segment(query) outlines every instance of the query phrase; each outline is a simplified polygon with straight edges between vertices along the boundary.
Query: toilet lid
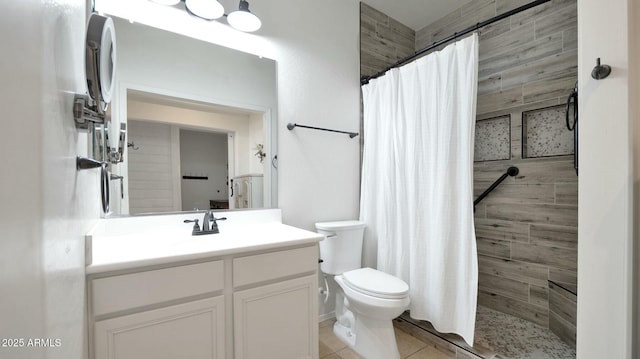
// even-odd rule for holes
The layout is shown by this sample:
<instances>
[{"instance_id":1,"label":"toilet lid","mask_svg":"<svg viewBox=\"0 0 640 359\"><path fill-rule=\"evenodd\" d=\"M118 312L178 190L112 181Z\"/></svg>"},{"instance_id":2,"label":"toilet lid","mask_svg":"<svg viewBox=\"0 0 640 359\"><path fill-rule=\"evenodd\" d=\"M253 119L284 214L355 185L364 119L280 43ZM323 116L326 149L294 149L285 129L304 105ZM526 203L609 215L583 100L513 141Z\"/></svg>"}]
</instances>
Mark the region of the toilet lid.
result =
<instances>
[{"instance_id":1,"label":"toilet lid","mask_svg":"<svg viewBox=\"0 0 640 359\"><path fill-rule=\"evenodd\" d=\"M362 268L343 273L343 277L344 281L349 287L362 293L381 298L390 299L400 299L405 298L408 294L409 287L405 282L398 278L383 272L370 268Z\"/></svg>"}]
</instances>

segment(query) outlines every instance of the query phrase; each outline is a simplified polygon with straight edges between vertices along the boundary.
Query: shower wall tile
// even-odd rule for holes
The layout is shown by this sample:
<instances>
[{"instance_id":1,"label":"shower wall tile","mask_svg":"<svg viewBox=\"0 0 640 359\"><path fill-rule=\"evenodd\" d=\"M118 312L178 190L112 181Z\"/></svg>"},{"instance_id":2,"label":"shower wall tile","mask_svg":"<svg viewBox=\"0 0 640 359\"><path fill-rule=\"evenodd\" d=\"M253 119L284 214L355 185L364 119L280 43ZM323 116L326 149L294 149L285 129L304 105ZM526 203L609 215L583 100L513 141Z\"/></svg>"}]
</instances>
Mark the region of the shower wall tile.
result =
<instances>
[{"instance_id":1,"label":"shower wall tile","mask_svg":"<svg viewBox=\"0 0 640 359\"><path fill-rule=\"evenodd\" d=\"M478 82L478 95L494 92L501 88L502 80L502 74L495 74L484 78L480 78Z\"/></svg>"},{"instance_id":2,"label":"shower wall tile","mask_svg":"<svg viewBox=\"0 0 640 359\"><path fill-rule=\"evenodd\" d=\"M558 106L550 108L523 113L523 127L526 134L524 137L523 151L524 157L543 157L573 154L573 133L566 128L565 111L565 106Z\"/></svg>"},{"instance_id":3,"label":"shower wall tile","mask_svg":"<svg viewBox=\"0 0 640 359\"><path fill-rule=\"evenodd\" d=\"M486 26L478 31L479 36L479 40L482 41L498 36L511 30L510 18L507 18Z\"/></svg>"},{"instance_id":4,"label":"shower wall tile","mask_svg":"<svg viewBox=\"0 0 640 359\"><path fill-rule=\"evenodd\" d=\"M545 308L549 308L549 289L546 285L544 286L530 285L530 298L529 302L535 305Z\"/></svg>"},{"instance_id":5,"label":"shower wall tile","mask_svg":"<svg viewBox=\"0 0 640 359\"><path fill-rule=\"evenodd\" d=\"M577 296L573 293L562 287L557 285L553 282L549 282L549 326L551 330L575 349L576 333Z\"/></svg>"},{"instance_id":6,"label":"shower wall tile","mask_svg":"<svg viewBox=\"0 0 640 359\"><path fill-rule=\"evenodd\" d=\"M361 76L372 75L384 69L397 61L413 53L415 46L415 31L383 13L362 2L360 3L361 21L360 34Z\"/></svg>"},{"instance_id":7,"label":"shower wall tile","mask_svg":"<svg viewBox=\"0 0 640 359\"><path fill-rule=\"evenodd\" d=\"M577 227L552 226L537 224L532 224L530 228L530 241L532 244L549 246L572 249L577 249L578 239Z\"/></svg>"},{"instance_id":8,"label":"shower wall tile","mask_svg":"<svg viewBox=\"0 0 640 359\"><path fill-rule=\"evenodd\" d=\"M511 114L511 118L516 119L513 121L511 121L511 159L522 159L522 124L520 120L522 113L520 112L515 112Z\"/></svg>"},{"instance_id":9,"label":"shower wall tile","mask_svg":"<svg viewBox=\"0 0 640 359\"><path fill-rule=\"evenodd\" d=\"M510 158L510 116L477 121L475 127L474 156L474 161L506 160Z\"/></svg>"},{"instance_id":10,"label":"shower wall tile","mask_svg":"<svg viewBox=\"0 0 640 359\"><path fill-rule=\"evenodd\" d=\"M561 268L571 270L577 270L577 251L570 249L552 247L514 242L511 245L511 258L517 260L530 262L545 265L552 267Z\"/></svg>"},{"instance_id":11,"label":"shower wall tile","mask_svg":"<svg viewBox=\"0 0 640 359\"><path fill-rule=\"evenodd\" d=\"M506 296L517 300L526 301L529 299L529 284L521 281L503 278L484 273L479 273L478 284L480 290L482 290Z\"/></svg>"},{"instance_id":12,"label":"shower wall tile","mask_svg":"<svg viewBox=\"0 0 640 359\"><path fill-rule=\"evenodd\" d=\"M571 28L564 31L563 32L563 50L565 51L575 49L577 49L578 44L577 37L577 31L575 28Z\"/></svg>"},{"instance_id":13,"label":"shower wall tile","mask_svg":"<svg viewBox=\"0 0 640 359\"><path fill-rule=\"evenodd\" d=\"M560 283L566 286L567 284L571 287L568 288L576 288L573 292L577 292L577 272L574 270L567 270L559 268L555 268L551 267L549 270L549 280Z\"/></svg>"},{"instance_id":14,"label":"shower wall tile","mask_svg":"<svg viewBox=\"0 0 640 359\"><path fill-rule=\"evenodd\" d=\"M543 100L550 97L563 97L566 99L571 92L575 85L577 72L573 73L569 73L557 78L547 79L527 83L522 86L523 99L523 103L529 103Z\"/></svg>"},{"instance_id":15,"label":"shower wall tile","mask_svg":"<svg viewBox=\"0 0 640 359\"><path fill-rule=\"evenodd\" d=\"M512 204L553 204L555 201L555 184L515 184L507 186L499 186L491 192L491 195L485 199L487 204L495 204L499 203ZM474 184L474 192L476 197L489 187L494 182L486 182L476 181Z\"/></svg>"},{"instance_id":16,"label":"shower wall tile","mask_svg":"<svg viewBox=\"0 0 640 359\"><path fill-rule=\"evenodd\" d=\"M556 189L556 204L567 204L578 205L578 189L575 184L567 183L558 183L555 185Z\"/></svg>"},{"instance_id":17,"label":"shower wall tile","mask_svg":"<svg viewBox=\"0 0 640 359\"><path fill-rule=\"evenodd\" d=\"M487 218L499 219L518 222L550 224L555 225L577 227L577 206L565 205L529 204L487 204Z\"/></svg>"},{"instance_id":18,"label":"shower wall tile","mask_svg":"<svg viewBox=\"0 0 640 359\"><path fill-rule=\"evenodd\" d=\"M524 104L513 108L505 109L500 109L493 111L482 113L477 112L477 120L498 117L510 113L512 117L518 119L518 121L512 121L515 122L520 122L521 118L520 113L524 111L534 110L547 107L556 106L556 105L566 103L566 99L552 98L537 102ZM517 116L513 114L518 114Z\"/></svg>"},{"instance_id":19,"label":"shower wall tile","mask_svg":"<svg viewBox=\"0 0 640 359\"><path fill-rule=\"evenodd\" d=\"M573 156L565 160L559 159L553 159L537 161L524 161L517 164L517 165L520 170L519 174L515 177L515 182L519 184L526 183L556 183L573 184L577 187L578 178L573 167Z\"/></svg>"},{"instance_id":20,"label":"shower wall tile","mask_svg":"<svg viewBox=\"0 0 640 359\"><path fill-rule=\"evenodd\" d=\"M531 1L528 0L496 0L495 5L496 3L497 12L499 13L503 13L512 10L521 6L525 5ZM541 7L545 5L542 5L535 8L536 9L540 8ZM527 10L527 11L531 11L534 9L529 9L531 10Z\"/></svg>"},{"instance_id":21,"label":"shower wall tile","mask_svg":"<svg viewBox=\"0 0 640 359\"><path fill-rule=\"evenodd\" d=\"M487 273L496 276L528 283L535 286L547 286L548 278L548 267L544 265L535 264L528 262L506 259L495 258L482 255L478 256L479 266L479 273Z\"/></svg>"},{"instance_id":22,"label":"shower wall tile","mask_svg":"<svg viewBox=\"0 0 640 359\"><path fill-rule=\"evenodd\" d=\"M576 321L576 295L563 288L552 283L549 283L549 305L551 310L567 321L575 325Z\"/></svg>"},{"instance_id":23,"label":"shower wall tile","mask_svg":"<svg viewBox=\"0 0 640 359\"><path fill-rule=\"evenodd\" d=\"M535 81L546 79L551 79L563 77L567 74L575 74L577 71L577 50L567 50L567 51L555 54L544 59L544 61L537 61L510 69L501 73L502 79L502 86L509 87L526 84ZM559 41L560 50L562 47L563 34L557 34L547 38L551 41L552 38Z\"/></svg>"},{"instance_id":24,"label":"shower wall tile","mask_svg":"<svg viewBox=\"0 0 640 359\"><path fill-rule=\"evenodd\" d=\"M480 30L479 57L479 95L494 94L493 99L500 98L504 101L479 101L477 114L492 113L505 114L514 110L522 110L527 104L552 99L558 103L559 98L569 96L563 82L546 81L527 87L525 96L518 101L509 96L514 94L513 86L522 87L532 81L539 81L543 78L569 77L565 83L577 80L577 71L565 68L556 70L556 57L577 48L577 0L558 0L540 5L520 13ZM416 50L452 34L496 14L501 14L531 1L525 0L474 0L444 17L416 32ZM483 83L487 78L503 78L501 85L489 88ZM577 68L577 57L568 54L570 65ZM548 86L550 91L540 92L541 86ZM510 72L510 81L505 81L505 75ZM506 101L507 97L513 100Z\"/></svg>"},{"instance_id":25,"label":"shower wall tile","mask_svg":"<svg viewBox=\"0 0 640 359\"><path fill-rule=\"evenodd\" d=\"M526 11L511 16L512 27L518 27L531 22L535 21L535 19L547 16L551 14L552 10L556 9L558 7L554 5L553 7L551 3L547 3L540 6L537 6ZM529 2L525 0L507 0L510 4L508 5L513 5L517 3L521 6Z\"/></svg>"},{"instance_id":26,"label":"shower wall tile","mask_svg":"<svg viewBox=\"0 0 640 359\"><path fill-rule=\"evenodd\" d=\"M476 206L475 207L474 219L481 219L486 218L486 205L481 203Z\"/></svg>"},{"instance_id":27,"label":"shower wall tile","mask_svg":"<svg viewBox=\"0 0 640 359\"><path fill-rule=\"evenodd\" d=\"M476 219L475 222L476 235L480 237L488 239L503 240L526 242L529 243L529 224L510 221L506 221L494 219L488 219Z\"/></svg>"},{"instance_id":28,"label":"shower wall tile","mask_svg":"<svg viewBox=\"0 0 640 359\"><path fill-rule=\"evenodd\" d=\"M479 255L483 255L493 257L508 259L510 258L511 248L511 242L505 241L495 240L477 237L477 251Z\"/></svg>"},{"instance_id":29,"label":"shower wall tile","mask_svg":"<svg viewBox=\"0 0 640 359\"><path fill-rule=\"evenodd\" d=\"M513 108L523 104L523 90L521 85L509 88L504 88L496 92L481 94L483 95L478 95L477 102L477 113L480 114L492 111L497 108L505 109L509 108Z\"/></svg>"},{"instance_id":30,"label":"shower wall tile","mask_svg":"<svg viewBox=\"0 0 640 359\"><path fill-rule=\"evenodd\" d=\"M533 73L527 68L535 65L537 60L543 59L553 55L560 54L563 50L562 33L557 33L552 35L540 38L535 41L527 43L514 49L509 48L504 51L495 51L480 60L478 66L478 76L482 77L494 74L499 74L509 70L513 72L514 68L520 70L520 79L523 79L518 83L525 83L524 79ZM508 87L514 84L502 83L503 86ZM540 61L539 66L549 61ZM528 63L521 65L524 59Z\"/></svg>"},{"instance_id":31,"label":"shower wall tile","mask_svg":"<svg viewBox=\"0 0 640 359\"><path fill-rule=\"evenodd\" d=\"M534 33L535 29L533 23L530 23L514 29L506 33L487 40L480 44L479 49L479 58L480 60L500 54L529 43L535 41Z\"/></svg>"},{"instance_id":32,"label":"shower wall tile","mask_svg":"<svg viewBox=\"0 0 640 359\"><path fill-rule=\"evenodd\" d=\"M551 310L549 313L549 327L552 332L562 339L561 340L568 344L575 349L576 347L576 333L577 335L576 327L572 325L553 312Z\"/></svg>"},{"instance_id":33,"label":"shower wall tile","mask_svg":"<svg viewBox=\"0 0 640 359\"><path fill-rule=\"evenodd\" d=\"M536 27L535 36L538 38L551 34L561 32L567 29L577 27L577 3L570 3L562 7L557 7L546 16L543 16L534 20Z\"/></svg>"}]
</instances>

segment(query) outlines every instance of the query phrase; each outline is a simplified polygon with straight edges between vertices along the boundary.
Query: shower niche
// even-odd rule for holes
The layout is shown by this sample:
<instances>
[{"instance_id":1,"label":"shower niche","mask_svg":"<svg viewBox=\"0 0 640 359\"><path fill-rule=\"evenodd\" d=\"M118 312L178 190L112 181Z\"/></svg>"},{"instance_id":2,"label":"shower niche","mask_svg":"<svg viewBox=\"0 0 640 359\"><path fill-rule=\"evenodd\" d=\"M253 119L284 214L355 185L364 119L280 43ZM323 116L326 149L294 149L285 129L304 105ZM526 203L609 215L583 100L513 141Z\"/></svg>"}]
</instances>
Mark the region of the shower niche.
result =
<instances>
[{"instance_id":1,"label":"shower niche","mask_svg":"<svg viewBox=\"0 0 640 359\"><path fill-rule=\"evenodd\" d=\"M566 129L565 122L566 109L564 105L556 106L528 111L522 113L522 158L532 158L556 156L570 155L574 154L573 133Z\"/></svg>"}]
</instances>

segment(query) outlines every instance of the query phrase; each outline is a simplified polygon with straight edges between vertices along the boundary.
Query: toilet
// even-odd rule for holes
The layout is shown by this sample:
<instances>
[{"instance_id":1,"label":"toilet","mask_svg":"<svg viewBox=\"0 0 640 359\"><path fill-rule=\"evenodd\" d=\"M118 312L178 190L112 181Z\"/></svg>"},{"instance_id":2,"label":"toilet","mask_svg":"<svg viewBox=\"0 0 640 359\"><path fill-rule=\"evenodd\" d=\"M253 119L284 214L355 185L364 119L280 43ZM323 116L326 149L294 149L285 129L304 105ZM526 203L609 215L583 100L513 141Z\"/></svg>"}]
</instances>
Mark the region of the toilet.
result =
<instances>
[{"instance_id":1,"label":"toilet","mask_svg":"<svg viewBox=\"0 0 640 359\"><path fill-rule=\"evenodd\" d=\"M336 297L336 322L333 328L334 333L353 350L366 359L400 359L395 337L392 320L406 310L410 302L408 285L400 279L372 268L362 268L362 247L364 235L365 223L357 221L337 221L331 222L316 223L317 232L326 235L320 243L321 270L324 274L333 276L339 287Z\"/></svg>"}]
</instances>

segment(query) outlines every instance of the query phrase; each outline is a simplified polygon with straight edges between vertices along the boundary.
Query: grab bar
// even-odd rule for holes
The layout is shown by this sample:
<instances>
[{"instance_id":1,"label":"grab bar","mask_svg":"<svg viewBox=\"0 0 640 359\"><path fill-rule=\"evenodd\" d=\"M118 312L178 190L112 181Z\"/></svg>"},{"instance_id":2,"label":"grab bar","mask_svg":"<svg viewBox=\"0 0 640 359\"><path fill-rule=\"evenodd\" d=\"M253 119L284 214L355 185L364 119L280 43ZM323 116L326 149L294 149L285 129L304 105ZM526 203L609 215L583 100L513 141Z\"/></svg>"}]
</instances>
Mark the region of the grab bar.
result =
<instances>
[{"instance_id":1,"label":"grab bar","mask_svg":"<svg viewBox=\"0 0 640 359\"><path fill-rule=\"evenodd\" d=\"M297 124L298 123L289 123L288 122L287 127L288 130L292 130L296 127L325 131L333 132L338 133L348 134L350 138L354 138L354 137L358 136L358 133L345 131L336 130L323 128L309 126Z\"/></svg>"},{"instance_id":2,"label":"grab bar","mask_svg":"<svg viewBox=\"0 0 640 359\"><path fill-rule=\"evenodd\" d=\"M518 167L513 166L508 168L506 172L499 177L494 183L477 198L474 202L474 212L475 210L475 206L479 203L491 192L503 181L509 176L514 176L518 175L519 171Z\"/></svg>"},{"instance_id":3,"label":"grab bar","mask_svg":"<svg viewBox=\"0 0 640 359\"><path fill-rule=\"evenodd\" d=\"M578 175L578 83L577 81L574 88L571 92L567 100L566 107L566 126L569 131L574 131L574 168L576 172L576 175ZM570 107L573 99L573 125L571 125L570 120Z\"/></svg>"}]
</instances>

